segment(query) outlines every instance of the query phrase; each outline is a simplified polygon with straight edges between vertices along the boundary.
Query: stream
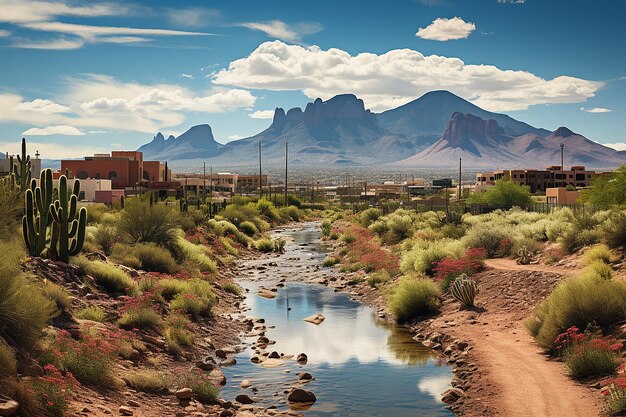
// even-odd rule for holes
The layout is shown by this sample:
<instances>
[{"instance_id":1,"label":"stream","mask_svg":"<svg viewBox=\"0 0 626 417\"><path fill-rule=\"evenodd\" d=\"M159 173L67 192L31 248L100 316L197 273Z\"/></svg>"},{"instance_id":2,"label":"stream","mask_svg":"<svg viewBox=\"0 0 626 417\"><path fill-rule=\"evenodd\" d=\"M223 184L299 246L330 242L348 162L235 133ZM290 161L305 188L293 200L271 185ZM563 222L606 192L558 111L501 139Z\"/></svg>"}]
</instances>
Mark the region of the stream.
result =
<instances>
[{"instance_id":1,"label":"stream","mask_svg":"<svg viewBox=\"0 0 626 417\"><path fill-rule=\"evenodd\" d=\"M412 417L453 416L440 399L441 393L450 387L452 375L450 368L439 363L430 350L414 340L406 328L385 324L371 308L352 299L345 293L336 292L320 283L340 273L330 268L323 268L321 264L328 251L320 242L319 222L308 222L291 228L278 230L272 235L287 240L285 253L268 258L242 261L239 283L246 291L245 315L265 319L266 337L276 342L266 350L284 353L286 360L281 366L265 367L249 361L256 353L252 344L259 336L244 338L244 349L236 355L237 364L223 369L228 382L222 389L222 397L231 400L242 392L259 400L258 406L287 409L286 392L295 386L312 391L318 399L304 414L308 417L321 416L375 416ZM318 325L305 322L302 318L321 313L326 319ZM297 372L309 372L315 379L306 384L298 383ZM301 365L288 356L306 352L308 363ZM258 295L260 287L274 289L275 298L268 298ZM251 380L253 389L239 388L243 379Z\"/></svg>"}]
</instances>

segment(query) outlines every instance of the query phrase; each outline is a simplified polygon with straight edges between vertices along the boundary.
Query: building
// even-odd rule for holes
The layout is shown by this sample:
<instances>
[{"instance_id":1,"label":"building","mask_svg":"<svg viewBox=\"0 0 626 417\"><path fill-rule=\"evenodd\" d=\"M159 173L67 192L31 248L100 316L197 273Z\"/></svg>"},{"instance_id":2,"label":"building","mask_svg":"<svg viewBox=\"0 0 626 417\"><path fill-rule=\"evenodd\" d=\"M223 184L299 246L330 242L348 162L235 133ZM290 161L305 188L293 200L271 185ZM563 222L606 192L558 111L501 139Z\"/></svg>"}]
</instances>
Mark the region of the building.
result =
<instances>
[{"instance_id":1,"label":"building","mask_svg":"<svg viewBox=\"0 0 626 417\"><path fill-rule=\"evenodd\" d=\"M259 185L259 175L242 175L226 172L211 175L195 174L176 174L173 180L179 182L185 191L194 195L199 195L205 192L207 196L212 192L215 194L233 194L237 193L246 194L257 192ZM268 185L268 180L267 175L261 175L261 183L265 190Z\"/></svg>"},{"instance_id":2,"label":"building","mask_svg":"<svg viewBox=\"0 0 626 417\"><path fill-rule=\"evenodd\" d=\"M11 157L13 157L13 162L17 164L17 159L15 155L11 155L7 152L5 153L3 158L0 158L0 177L8 176L11 172ZM39 157L39 152L36 152L35 157L30 159L31 163L31 178L39 178L41 169L41 160Z\"/></svg>"},{"instance_id":3,"label":"building","mask_svg":"<svg viewBox=\"0 0 626 417\"><path fill-rule=\"evenodd\" d=\"M571 205L576 204L580 196L580 190L568 190L564 187L560 187L558 188L548 188L546 191L546 201L548 204L561 205Z\"/></svg>"},{"instance_id":4,"label":"building","mask_svg":"<svg viewBox=\"0 0 626 417\"><path fill-rule=\"evenodd\" d=\"M485 173L479 173L476 177L476 191L483 191L494 185L498 180L505 179L509 179L518 184L528 186L532 193L540 192L544 192L549 188L565 187L569 185L577 187L586 187L590 185L592 179L599 174L593 171L586 170L584 166L573 166L568 170L562 170L560 166L551 166L543 170L528 169L512 170L502 170Z\"/></svg>"}]
</instances>

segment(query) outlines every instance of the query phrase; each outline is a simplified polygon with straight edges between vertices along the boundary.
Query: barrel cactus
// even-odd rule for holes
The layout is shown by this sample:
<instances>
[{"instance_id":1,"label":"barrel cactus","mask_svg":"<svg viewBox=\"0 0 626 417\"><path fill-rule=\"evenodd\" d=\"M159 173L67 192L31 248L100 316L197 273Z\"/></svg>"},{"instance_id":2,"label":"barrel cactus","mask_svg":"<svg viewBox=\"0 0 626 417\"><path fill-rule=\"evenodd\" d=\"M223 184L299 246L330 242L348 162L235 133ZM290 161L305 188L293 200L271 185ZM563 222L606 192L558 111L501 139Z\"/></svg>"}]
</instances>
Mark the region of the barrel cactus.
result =
<instances>
[{"instance_id":1,"label":"barrel cactus","mask_svg":"<svg viewBox=\"0 0 626 417\"><path fill-rule=\"evenodd\" d=\"M533 254L526 246L522 246L518 251L518 256L517 263L521 265L528 265L532 262Z\"/></svg>"},{"instance_id":2,"label":"barrel cactus","mask_svg":"<svg viewBox=\"0 0 626 417\"><path fill-rule=\"evenodd\" d=\"M78 196L80 191L80 182L76 178L72 191L68 190L66 176L61 176L59 181L58 198L54 203L50 205L50 213L54 222L53 226L51 242L51 249L57 259L68 264L70 256L78 255L82 249L84 243L87 218L87 211L84 207L77 211Z\"/></svg>"},{"instance_id":3,"label":"barrel cactus","mask_svg":"<svg viewBox=\"0 0 626 417\"><path fill-rule=\"evenodd\" d=\"M451 295L458 300L466 306L470 307L474 307L475 298L479 292L479 288L475 280L469 277L465 274L462 274L454 280L450 288Z\"/></svg>"}]
</instances>

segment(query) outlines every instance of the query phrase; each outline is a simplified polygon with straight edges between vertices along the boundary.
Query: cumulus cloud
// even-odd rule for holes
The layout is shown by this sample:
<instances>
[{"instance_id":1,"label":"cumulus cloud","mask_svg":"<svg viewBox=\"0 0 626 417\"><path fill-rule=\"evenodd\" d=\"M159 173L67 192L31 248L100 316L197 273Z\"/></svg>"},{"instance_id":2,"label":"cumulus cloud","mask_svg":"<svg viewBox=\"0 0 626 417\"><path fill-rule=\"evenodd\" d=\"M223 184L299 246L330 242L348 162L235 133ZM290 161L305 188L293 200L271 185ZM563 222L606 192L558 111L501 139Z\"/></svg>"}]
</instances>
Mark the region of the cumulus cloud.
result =
<instances>
[{"instance_id":1,"label":"cumulus cloud","mask_svg":"<svg viewBox=\"0 0 626 417\"><path fill-rule=\"evenodd\" d=\"M60 135L75 136L81 136L86 134L75 127L67 125L59 125L57 126L50 126L43 128L38 128L34 127L27 130L22 133L23 135L32 136Z\"/></svg>"},{"instance_id":2,"label":"cumulus cloud","mask_svg":"<svg viewBox=\"0 0 626 417\"><path fill-rule=\"evenodd\" d=\"M580 110L585 112L592 113L608 113L612 111L611 109L600 107L589 108L581 107Z\"/></svg>"},{"instance_id":3,"label":"cumulus cloud","mask_svg":"<svg viewBox=\"0 0 626 417\"><path fill-rule=\"evenodd\" d=\"M450 19L446 18L436 18L431 24L424 28L420 28L415 35L423 39L442 41L454 40L467 38L476 28L474 23L466 22L458 16Z\"/></svg>"},{"instance_id":4,"label":"cumulus cloud","mask_svg":"<svg viewBox=\"0 0 626 417\"><path fill-rule=\"evenodd\" d=\"M602 145L612 148L619 151L626 151L626 143L622 143L602 143Z\"/></svg>"},{"instance_id":5,"label":"cumulus cloud","mask_svg":"<svg viewBox=\"0 0 626 417\"><path fill-rule=\"evenodd\" d=\"M10 93L0 94L0 122L16 122L34 125L55 126L64 125L97 129L126 130L142 132L152 132L184 123L189 112L210 113L219 113L238 108L249 108L255 104L256 98L248 90L217 88L198 93L174 84L160 84L150 85L120 81L112 77L99 75L91 75L80 78L67 78L63 96L57 97L53 100L45 98L26 100L20 95Z\"/></svg>"},{"instance_id":6,"label":"cumulus cloud","mask_svg":"<svg viewBox=\"0 0 626 417\"><path fill-rule=\"evenodd\" d=\"M302 36L316 33L322 30L323 26L318 23L302 23L294 25L289 25L279 20L274 20L266 22L251 22L239 24L240 26L259 31L265 32L269 37L296 43L301 41Z\"/></svg>"},{"instance_id":7,"label":"cumulus cloud","mask_svg":"<svg viewBox=\"0 0 626 417\"><path fill-rule=\"evenodd\" d=\"M260 110L254 112L249 115L250 118L257 119L273 119L274 114L274 110Z\"/></svg>"},{"instance_id":8,"label":"cumulus cloud","mask_svg":"<svg viewBox=\"0 0 626 417\"><path fill-rule=\"evenodd\" d=\"M446 89L488 110L497 111L524 110L530 105L556 103L573 103L582 102L594 95L603 83L566 76L545 79L524 70L504 70L492 65L465 64L460 58L432 55L426 56L417 51L409 49L395 49L382 54L364 53L354 55L337 48L323 50L317 46L289 45L279 41L261 43L249 56L231 62L228 67L220 70L211 77L215 84L279 91L301 90L307 97L327 99L337 94L352 93L362 98L371 110L380 111L399 106L432 90Z\"/></svg>"}]
</instances>

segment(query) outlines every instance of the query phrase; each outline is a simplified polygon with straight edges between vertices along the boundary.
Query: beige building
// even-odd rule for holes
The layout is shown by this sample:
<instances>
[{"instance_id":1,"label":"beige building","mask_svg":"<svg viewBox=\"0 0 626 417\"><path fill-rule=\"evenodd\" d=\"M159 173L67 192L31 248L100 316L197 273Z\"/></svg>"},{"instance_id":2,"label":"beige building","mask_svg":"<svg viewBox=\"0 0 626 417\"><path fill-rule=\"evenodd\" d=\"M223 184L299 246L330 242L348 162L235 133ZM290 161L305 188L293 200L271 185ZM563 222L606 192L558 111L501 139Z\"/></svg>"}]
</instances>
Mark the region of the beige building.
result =
<instances>
[{"instance_id":1,"label":"beige building","mask_svg":"<svg viewBox=\"0 0 626 417\"><path fill-rule=\"evenodd\" d=\"M580 191L576 190L568 190L562 186L558 188L548 188L546 191L546 201L548 204L563 205L569 205L576 204L580 196Z\"/></svg>"},{"instance_id":2,"label":"beige building","mask_svg":"<svg viewBox=\"0 0 626 417\"><path fill-rule=\"evenodd\" d=\"M584 166L573 166L568 170L562 170L560 166L551 166L544 170L527 169L513 170L502 170L477 174L475 191L483 191L494 185L496 181L503 179L509 179L518 184L528 186L532 193L540 192L544 192L549 188L565 187L569 185L577 187L585 187L589 186L592 179L599 174L594 171L586 170Z\"/></svg>"},{"instance_id":3,"label":"beige building","mask_svg":"<svg viewBox=\"0 0 626 417\"><path fill-rule=\"evenodd\" d=\"M5 153L3 158L0 158L0 177L8 175L11 173L10 159L12 155ZM31 157L31 178L39 178L41 169L41 159L39 159L39 153L37 152L35 158ZM17 163L17 158L13 155L14 159L14 163Z\"/></svg>"}]
</instances>

